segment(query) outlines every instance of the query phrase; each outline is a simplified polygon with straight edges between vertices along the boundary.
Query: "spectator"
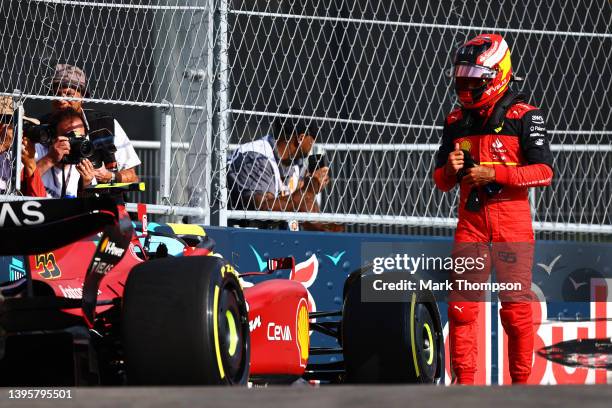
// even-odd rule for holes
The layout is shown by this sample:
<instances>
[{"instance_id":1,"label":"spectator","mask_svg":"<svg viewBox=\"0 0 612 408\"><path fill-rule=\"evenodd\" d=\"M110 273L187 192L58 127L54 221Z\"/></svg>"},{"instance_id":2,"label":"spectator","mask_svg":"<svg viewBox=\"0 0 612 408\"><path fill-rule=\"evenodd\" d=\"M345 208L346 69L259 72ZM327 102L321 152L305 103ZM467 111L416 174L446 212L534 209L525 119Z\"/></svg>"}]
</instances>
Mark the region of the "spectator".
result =
<instances>
[{"instance_id":1,"label":"spectator","mask_svg":"<svg viewBox=\"0 0 612 408\"><path fill-rule=\"evenodd\" d=\"M14 168L13 157L13 153L10 149L14 138L13 113L13 99L9 96L0 96L0 194L8 193L11 174ZM33 145L24 137L22 143L22 161L24 165L24 170L22 174L22 193L25 195L39 196L44 194L44 190L40 177L35 176L35 169L34 152ZM38 120L23 116L23 121L38 124Z\"/></svg>"},{"instance_id":2,"label":"spectator","mask_svg":"<svg viewBox=\"0 0 612 408\"><path fill-rule=\"evenodd\" d=\"M81 98L87 96L85 72L78 67L65 64L57 64L52 81L52 87L57 96L75 98L80 100L52 100L52 114L63 110L72 109L81 115L86 135L95 143L98 140L112 138L112 143L116 148L116 152L108 152L100 158L104 164L94 170L95 178L98 183L123 182L135 182L139 180L134 168L141 163L127 135L117 120L108 114L90 109L84 109ZM49 123L49 115L41 120L45 123ZM40 160L39 167L44 164L49 160Z\"/></svg>"},{"instance_id":3,"label":"spectator","mask_svg":"<svg viewBox=\"0 0 612 408\"><path fill-rule=\"evenodd\" d=\"M37 167L35 157L36 152L35 147L35 143L32 143L25 135L22 140L22 144L21 159L23 164L21 192L24 196L43 197L47 197L47 192Z\"/></svg>"},{"instance_id":4,"label":"spectator","mask_svg":"<svg viewBox=\"0 0 612 408\"><path fill-rule=\"evenodd\" d=\"M12 161L12 153L10 150L13 139L13 124L12 117L13 113L12 98L7 96L2 96L0 99L0 113L1 117L0 122L0 193L3 194L7 192L13 166Z\"/></svg>"},{"instance_id":5,"label":"spectator","mask_svg":"<svg viewBox=\"0 0 612 408\"><path fill-rule=\"evenodd\" d=\"M267 135L260 139L239 146L229 160L227 177L230 204L234 209L306 212L320 212L315 198L329 183L329 167L322 167L309 174L303 161L309 154L314 144L318 129L315 125L301 120L279 119L274 122L274 136ZM303 223L301 228L316 230L334 230L338 227L316 223Z\"/></svg>"},{"instance_id":6,"label":"spectator","mask_svg":"<svg viewBox=\"0 0 612 408\"><path fill-rule=\"evenodd\" d=\"M37 169L43 181L48 197L58 198L71 197L76 197L79 191L84 187L96 184L95 170L92 164L88 159L84 159L76 165L62 163L63 158L70 153L70 144L67 135L72 132L77 136L86 137L85 125L81 113L71 108L56 111L49 119L49 124L52 128L56 136L51 146L47 147L41 144L36 144L36 156L40 158L37 163Z\"/></svg>"}]
</instances>

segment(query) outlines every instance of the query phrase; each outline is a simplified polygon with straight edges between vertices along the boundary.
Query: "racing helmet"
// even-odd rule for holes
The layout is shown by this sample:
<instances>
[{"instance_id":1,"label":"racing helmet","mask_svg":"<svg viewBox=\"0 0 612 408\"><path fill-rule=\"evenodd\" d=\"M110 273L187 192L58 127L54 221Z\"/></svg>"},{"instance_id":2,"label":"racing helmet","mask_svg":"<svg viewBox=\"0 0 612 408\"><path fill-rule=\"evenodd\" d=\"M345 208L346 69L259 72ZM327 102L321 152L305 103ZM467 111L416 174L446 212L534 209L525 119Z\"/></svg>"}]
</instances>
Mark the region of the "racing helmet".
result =
<instances>
[{"instance_id":1,"label":"racing helmet","mask_svg":"<svg viewBox=\"0 0 612 408\"><path fill-rule=\"evenodd\" d=\"M458 49L454 61L455 70L454 74L456 91L460 104L466 109L486 108L492 106L507 90L512 74L510 51L506 41L498 34L481 34L470 40Z\"/></svg>"}]
</instances>

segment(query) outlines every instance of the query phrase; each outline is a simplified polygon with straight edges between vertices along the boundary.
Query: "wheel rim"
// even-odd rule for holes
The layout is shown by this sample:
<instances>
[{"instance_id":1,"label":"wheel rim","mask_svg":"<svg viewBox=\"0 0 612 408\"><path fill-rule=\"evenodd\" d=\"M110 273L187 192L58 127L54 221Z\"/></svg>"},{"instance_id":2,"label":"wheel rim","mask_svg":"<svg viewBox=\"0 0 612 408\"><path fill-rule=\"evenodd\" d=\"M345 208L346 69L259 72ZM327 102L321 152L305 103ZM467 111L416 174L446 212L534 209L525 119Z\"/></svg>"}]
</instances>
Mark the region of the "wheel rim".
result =
<instances>
[{"instance_id":1,"label":"wheel rim","mask_svg":"<svg viewBox=\"0 0 612 408\"><path fill-rule=\"evenodd\" d=\"M434 355L434 345L433 336L429 324L425 323L423 326L423 333L422 331L423 339L423 346L422 351L426 360L427 365L431 365L433 363Z\"/></svg>"},{"instance_id":2,"label":"wheel rim","mask_svg":"<svg viewBox=\"0 0 612 408\"><path fill-rule=\"evenodd\" d=\"M223 286L219 299L218 311L219 341L222 362L225 373L229 382L234 383L240 382L243 376L246 365L246 341L244 325L242 324L243 316L240 300L236 287L230 283Z\"/></svg>"},{"instance_id":3,"label":"wheel rim","mask_svg":"<svg viewBox=\"0 0 612 408\"><path fill-rule=\"evenodd\" d=\"M226 313L226 317L227 323L229 330L229 345L228 352L230 356L234 356L238 343L238 339L236 323L232 312L228 310Z\"/></svg>"},{"instance_id":4,"label":"wheel rim","mask_svg":"<svg viewBox=\"0 0 612 408\"><path fill-rule=\"evenodd\" d=\"M435 327L434 321L430 311L425 304L418 304L415 316L415 330L416 344L415 352L417 356L416 360L419 367L419 376L421 382L429 382L434 380L437 368L437 353Z\"/></svg>"}]
</instances>

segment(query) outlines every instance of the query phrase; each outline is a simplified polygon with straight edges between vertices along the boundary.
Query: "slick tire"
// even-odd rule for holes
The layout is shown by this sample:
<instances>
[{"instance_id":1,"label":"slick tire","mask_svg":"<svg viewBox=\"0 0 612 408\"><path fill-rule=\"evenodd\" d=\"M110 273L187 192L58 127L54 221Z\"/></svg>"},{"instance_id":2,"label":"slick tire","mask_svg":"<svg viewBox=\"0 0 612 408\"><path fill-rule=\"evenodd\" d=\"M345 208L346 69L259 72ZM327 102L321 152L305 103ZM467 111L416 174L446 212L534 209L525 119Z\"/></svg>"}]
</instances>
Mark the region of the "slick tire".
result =
<instances>
[{"instance_id":1,"label":"slick tire","mask_svg":"<svg viewBox=\"0 0 612 408\"><path fill-rule=\"evenodd\" d=\"M225 260L212 256L155 259L141 264L131 270L126 284L122 315L122 332L126 363L127 380L130 385L221 385L246 384L249 376L250 346L248 319L245 300L239 281L232 268Z\"/></svg>"},{"instance_id":2,"label":"slick tire","mask_svg":"<svg viewBox=\"0 0 612 408\"><path fill-rule=\"evenodd\" d=\"M342 343L346 372L346 382L353 383L437 383L444 372L443 337L438 309L432 292L417 292L407 293L406 302L361 302L361 283L367 284L375 278L360 271L357 276L351 276L345 287L342 326Z\"/></svg>"}]
</instances>

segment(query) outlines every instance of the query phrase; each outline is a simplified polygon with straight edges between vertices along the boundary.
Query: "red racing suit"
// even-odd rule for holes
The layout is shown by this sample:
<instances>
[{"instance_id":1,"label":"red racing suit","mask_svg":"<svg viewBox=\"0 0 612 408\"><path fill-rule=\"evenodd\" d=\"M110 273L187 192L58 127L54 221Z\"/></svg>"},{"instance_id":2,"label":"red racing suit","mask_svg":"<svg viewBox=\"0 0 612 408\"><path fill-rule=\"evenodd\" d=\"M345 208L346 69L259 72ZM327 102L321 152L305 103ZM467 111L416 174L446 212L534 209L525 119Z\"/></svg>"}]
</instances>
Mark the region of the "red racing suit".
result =
<instances>
[{"instance_id":1,"label":"red racing suit","mask_svg":"<svg viewBox=\"0 0 612 408\"><path fill-rule=\"evenodd\" d=\"M22 170L21 181L22 184L21 191L24 196L37 197L47 197L47 193L39 171L37 168L32 175L33 176L27 177L25 174L25 170Z\"/></svg>"},{"instance_id":2,"label":"red racing suit","mask_svg":"<svg viewBox=\"0 0 612 408\"><path fill-rule=\"evenodd\" d=\"M507 92L487 116L481 117L472 111L456 109L446 117L441 145L437 154L434 181L440 190L449 191L457 184L456 177L447 177L444 170L449 154L458 142L461 149L469 151L475 162L495 169L495 180L501 187L501 191L490 196L480 187L479 196L482 204L478 212L469 211L465 207L471 187L462 182L460 186L460 200L458 206L458 221L455 237L455 246L465 243L480 243L473 246L492 248L486 273L494 266L498 276L515 277L530 289L534 237L528 192L528 187L549 186L553 176L552 161L543 114L539 109L524 102L522 96ZM457 300L451 292L448 310L451 360L454 373L459 383L469 384L474 382L478 350L477 343L477 326L478 302ZM499 295L503 305L500 314L503 327L508 337L510 374L514 383L525 383L531 371L533 351L533 328L531 303ZM508 249L508 245L521 246L520 262L516 262L516 249ZM496 243L505 243L501 250L495 248Z\"/></svg>"}]
</instances>

